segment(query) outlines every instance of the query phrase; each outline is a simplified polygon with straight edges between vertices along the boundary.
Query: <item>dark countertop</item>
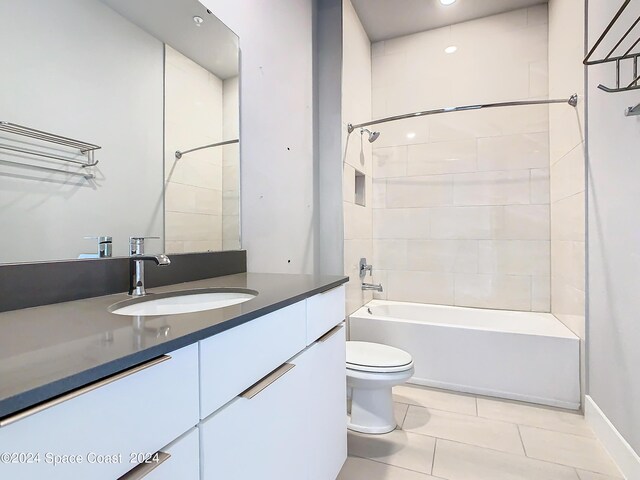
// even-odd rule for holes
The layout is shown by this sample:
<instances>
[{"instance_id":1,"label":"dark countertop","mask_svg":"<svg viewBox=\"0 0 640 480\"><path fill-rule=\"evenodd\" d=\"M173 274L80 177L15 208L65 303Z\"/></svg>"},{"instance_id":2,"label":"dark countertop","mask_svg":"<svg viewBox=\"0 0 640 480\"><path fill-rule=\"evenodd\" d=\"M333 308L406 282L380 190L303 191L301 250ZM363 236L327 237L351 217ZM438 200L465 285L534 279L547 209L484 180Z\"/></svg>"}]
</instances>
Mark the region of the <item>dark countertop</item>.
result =
<instances>
[{"instance_id":1,"label":"dark countertop","mask_svg":"<svg viewBox=\"0 0 640 480\"><path fill-rule=\"evenodd\" d=\"M345 283L349 277L278 274L244 273L149 289L149 294L212 287L231 287L251 289L259 292L257 297L241 304L215 310L166 316L145 317L143 328L131 317L108 313L107 308L112 304L130 298L126 293L117 294L0 313L0 418L188 345Z\"/></svg>"}]
</instances>

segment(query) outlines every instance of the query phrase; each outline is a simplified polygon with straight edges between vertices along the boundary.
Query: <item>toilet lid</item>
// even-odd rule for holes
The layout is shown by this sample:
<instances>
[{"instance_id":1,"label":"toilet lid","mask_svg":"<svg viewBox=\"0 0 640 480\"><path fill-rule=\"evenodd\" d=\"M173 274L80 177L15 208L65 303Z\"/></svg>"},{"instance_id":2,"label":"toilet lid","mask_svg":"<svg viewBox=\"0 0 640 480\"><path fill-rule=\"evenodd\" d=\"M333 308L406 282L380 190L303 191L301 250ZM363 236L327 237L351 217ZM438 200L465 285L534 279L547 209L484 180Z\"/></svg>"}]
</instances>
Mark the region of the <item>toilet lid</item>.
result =
<instances>
[{"instance_id":1,"label":"toilet lid","mask_svg":"<svg viewBox=\"0 0 640 480\"><path fill-rule=\"evenodd\" d=\"M376 343L356 341L348 341L346 347L346 354L347 368L363 371L392 372L408 370L412 366L413 362L411 355L403 350L393 347Z\"/></svg>"}]
</instances>

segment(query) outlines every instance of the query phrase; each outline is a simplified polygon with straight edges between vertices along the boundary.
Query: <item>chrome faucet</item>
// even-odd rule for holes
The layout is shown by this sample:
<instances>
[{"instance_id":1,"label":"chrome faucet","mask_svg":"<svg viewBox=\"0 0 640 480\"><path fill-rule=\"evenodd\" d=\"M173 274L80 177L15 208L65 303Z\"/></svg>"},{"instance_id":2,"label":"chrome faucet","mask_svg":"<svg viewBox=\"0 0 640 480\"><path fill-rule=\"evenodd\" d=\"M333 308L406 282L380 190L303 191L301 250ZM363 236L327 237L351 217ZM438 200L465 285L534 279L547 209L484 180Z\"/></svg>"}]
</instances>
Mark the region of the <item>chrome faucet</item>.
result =
<instances>
[{"instance_id":1,"label":"chrome faucet","mask_svg":"<svg viewBox=\"0 0 640 480\"><path fill-rule=\"evenodd\" d=\"M383 292L383 287L381 283L377 284L378 285L363 282L362 285L362 290L364 291L375 290L373 291Z\"/></svg>"},{"instance_id":2,"label":"chrome faucet","mask_svg":"<svg viewBox=\"0 0 640 480\"><path fill-rule=\"evenodd\" d=\"M171 264L169 257L164 254L148 255L144 253L144 243L145 239L156 239L160 237L130 237L130 283L129 294L135 297L147 295L144 284L144 261L152 261L159 266L167 266Z\"/></svg>"},{"instance_id":3,"label":"chrome faucet","mask_svg":"<svg viewBox=\"0 0 640 480\"><path fill-rule=\"evenodd\" d=\"M368 264L366 258L361 258L359 262L359 275L361 280L364 280L367 272L372 276L373 266ZM383 292L382 284L378 284L378 285L362 282L362 290L365 291L372 290L380 292Z\"/></svg>"}]
</instances>

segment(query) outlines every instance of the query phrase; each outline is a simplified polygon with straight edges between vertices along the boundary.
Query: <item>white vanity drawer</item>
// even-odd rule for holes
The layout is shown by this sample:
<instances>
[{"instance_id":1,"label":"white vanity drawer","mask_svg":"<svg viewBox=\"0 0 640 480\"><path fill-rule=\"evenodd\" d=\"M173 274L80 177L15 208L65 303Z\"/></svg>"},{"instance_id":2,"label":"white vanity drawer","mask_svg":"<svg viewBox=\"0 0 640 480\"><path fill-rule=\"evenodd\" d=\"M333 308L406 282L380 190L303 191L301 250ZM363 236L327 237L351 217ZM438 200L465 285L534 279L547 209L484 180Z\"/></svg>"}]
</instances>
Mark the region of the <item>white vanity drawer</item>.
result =
<instances>
[{"instance_id":1,"label":"white vanity drawer","mask_svg":"<svg viewBox=\"0 0 640 480\"><path fill-rule=\"evenodd\" d=\"M302 301L256 319L216 335L200 342L200 366L201 418L205 418L290 358L305 348L305 302Z\"/></svg>"},{"instance_id":2,"label":"white vanity drawer","mask_svg":"<svg viewBox=\"0 0 640 480\"><path fill-rule=\"evenodd\" d=\"M306 343L308 346L345 319L345 285L340 286L314 296L307 299L306 311L307 319L307 328Z\"/></svg>"},{"instance_id":3,"label":"white vanity drawer","mask_svg":"<svg viewBox=\"0 0 640 480\"><path fill-rule=\"evenodd\" d=\"M192 430L157 453L158 456L152 456L149 463L144 463L139 465L118 480L199 480L200 474L199 433L197 428L193 428Z\"/></svg>"},{"instance_id":4,"label":"white vanity drawer","mask_svg":"<svg viewBox=\"0 0 640 480\"><path fill-rule=\"evenodd\" d=\"M293 363L287 363L277 369L253 387L202 422L200 426L202 455L202 480L306 480L306 436L313 433L305 431L304 419L309 413L304 402L304 393L306 370Z\"/></svg>"},{"instance_id":5,"label":"white vanity drawer","mask_svg":"<svg viewBox=\"0 0 640 480\"><path fill-rule=\"evenodd\" d=\"M0 427L0 452L14 452L18 454L39 454L38 463L0 463L0 478L28 480L34 479L63 480L78 478L114 480L127 472L135 465L137 457L130 457L135 454L154 453L197 424L198 420L198 368L197 345L192 345L94 384L95 390L86 387L62 397L67 400L39 412ZM52 464L54 458L62 463Z\"/></svg>"}]
</instances>

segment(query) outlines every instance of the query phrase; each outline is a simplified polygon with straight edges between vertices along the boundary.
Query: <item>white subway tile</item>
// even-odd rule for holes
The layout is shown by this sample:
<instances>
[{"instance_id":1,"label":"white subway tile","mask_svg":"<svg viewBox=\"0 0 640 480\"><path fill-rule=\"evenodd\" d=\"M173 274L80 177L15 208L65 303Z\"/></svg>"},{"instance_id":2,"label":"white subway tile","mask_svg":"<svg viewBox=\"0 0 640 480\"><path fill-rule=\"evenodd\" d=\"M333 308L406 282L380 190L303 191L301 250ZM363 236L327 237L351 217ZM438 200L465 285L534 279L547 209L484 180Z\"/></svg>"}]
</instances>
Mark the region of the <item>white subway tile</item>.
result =
<instances>
[{"instance_id":1,"label":"white subway tile","mask_svg":"<svg viewBox=\"0 0 640 480\"><path fill-rule=\"evenodd\" d=\"M548 6L545 2L544 4L537 5L527 8L527 25L531 26L536 25L544 24L548 24Z\"/></svg>"},{"instance_id":2,"label":"white subway tile","mask_svg":"<svg viewBox=\"0 0 640 480\"><path fill-rule=\"evenodd\" d=\"M359 205L354 204L344 203L344 229L345 239L367 239L371 238L372 228L372 209L368 207L364 207Z\"/></svg>"},{"instance_id":3,"label":"white subway tile","mask_svg":"<svg viewBox=\"0 0 640 480\"><path fill-rule=\"evenodd\" d=\"M406 208L402 209L373 209L373 238L384 239L397 239L428 238L429 234L430 213L429 209L423 208Z\"/></svg>"},{"instance_id":4,"label":"white subway tile","mask_svg":"<svg viewBox=\"0 0 640 480\"><path fill-rule=\"evenodd\" d=\"M467 172L471 172L476 170L476 144L475 140L459 140L455 141L438 142L412 145L408 146L408 152L407 175L412 176Z\"/></svg>"},{"instance_id":5,"label":"white subway tile","mask_svg":"<svg viewBox=\"0 0 640 480\"><path fill-rule=\"evenodd\" d=\"M474 240L409 240L407 246L407 269L430 272L449 273L478 273L478 243ZM400 268L393 268L397 270Z\"/></svg>"},{"instance_id":6,"label":"white subway tile","mask_svg":"<svg viewBox=\"0 0 640 480\"><path fill-rule=\"evenodd\" d=\"M583 148L583 144L580 144L552 165L551 170L551 202L556 202L561 199L569 197L585 190L585 161Z\"/></svg>"},{"instance_id":7,"label":"white subway tile","mask_svg":"<svg viewBox=\"0 0 640 480\"><path fill-rule=\"evenodd\" d=\"M431 209L431 238L436 239L487 239L492 238L492 226L497 213L501 207L440 207Z\"/></svg>"},{"instance_id":8,"label":"white subway tile","mask_svg":"<svg viewBox=\"0 0 640 480\"><path fill-rule=\"evenodd\" d=\"M478 170L514 170L532 168L547 168L549 164L549 154L548 133L542 133L520 134L478 139Z\"/></svg>"},{"instance_id":9,"label":"white subway tile","mask_svg":"<svg viewBox=\"0 0 640 480\"><path fill-rule=\"evenodd\" d=\"M386 204L386 179L380 179L374 178L372 181L372 202L371 204L372 208L385 208Z\"/></svg>"},{"instance_id":10,"label":"white subway tile","mask_svg":"<svg viewBox=\"0 0 640 480\"><path fill-rule=\"evenodd\" d=\"M408 240L402 239L375 239L373 242L373 252L372 263L375 269L390 270L405 270L409 269L408 254ZM415 259L411 259L412 265Z\"/></svg>"},{"instance_id":11,"label":"white subway tile","mask_svg":"<svg viewBox=\"0 0 640 480\"><path fill-rule=\"evenodd\" d=\"M373 149L373 174L375 178L400 177L407 175L407 146L394 146L396 147L377 148Z\"/></svg>"},{"instance_id":12,"label":"white subway tile","mask_svg":"<svg viewBox=\"0 0 640 480\"><path fill-rule=\"evenodd\" d=\"M500 239L542 240L548 240L550 237L550 218L548 205L512 205L502 207L502 211L498 212L494 218L493 229L494 227L493 238Z\"/></svg>"},{"instance_id":13,"label":"white subway tile","mask_svg":"<svg viewBox=\"0 0 640 480\"><path fill-rule=\"evenodd\" d=\"M398 80L403 78L409 68L409 62L405 53L399 52L400 53L388 54L382 56L378 56L373 59L372 66L372 88L380 88L393 86L397 86Z\"/></svg>"},{"instance_id":14,"label":"white subway tile","mask_svg":"<svg viewBox=\"0 0 640 480\"><path fill-rule=\"evenodd\" d=\"M550 312L551 308L551 277L547 275L536 275L532 277L531 310L538 312Z\"/></svg>"},{"instance_id":15,"label":"white subway tile","mask_svg":"<svg viewBox=\"0 0 640 480\"><path fill-rule=\"evenodd\" d=\"M549 75L547 58L541 61L531 62L529 65L529 98L542 98L549 95Z\"/></svg>"},{"instance_id":16,"label":"white subway tile","mask_svg":"<svg viewBox=\"0 0 640 480\"><path fill-rule=\"evenodd\" d=\"M374 144L375 149L379 149L386 147L426 143L429 139L428 122L423 118L413 118L395 122L388 122L370 127L380 132L381 134ZM406 113L409 111L405 111L401 113Z\"/></svg>"},{"instance_id":17,"label":"white subway tile","mask_svg":"<svg viewBox=\"0 0 640 480\"><path fill-rule=\"evenodd\" d=\"M354 203L355 199L355 168L347 163L343 163L343 201L349 203Z\"/></svg>"},{"instance_id":18,"label":"white subway tile","mask_svg":"<svg viewBox=\"0 0 640 480\"><path fill-rule=\"evenodd\" d=\"M569 197L565 198L553 203L551 207L552 236L552 240L584 241L585 235L585 194L582 192Z\"/></svg>"},{"instance_id":19,"label":"white subway tile","mask_svg":"<svg viewBox=\"0 0 640 480\"><path fill-rule=\"evenodd\" d=\"M455 305L485 308L492 308L529 311L531 307L531 276L474 274L455 274Z\"/></svg>"},{"instance_id":20,"label":"white subway tile","mask_svg":"<svg viewBox=\"0 0 640 480\"><path fill-rule=\"evenodd\" d=\"M453 180L451 175L435 175L431 176L392 178L387 179L386 196L386 205L390 208L404 208L423 207L449 205L453 205Z\"/></svg>"},{"instance_id":21,"label":"white subway tile","mask_svg":"<svg viewBox=\"0 0 640 480\"><path fill-rule=\"evenodd\" d=\"M454 204L462 206L489 205L530 204L530 174L529 170L508 171L483 172L459 174L454 175Z\"/></svg>"},{"instance_id":22,"label":"white subway tile","mask_svg":"<svg viewBox=\"0 0 640 480\"><path fill-rule=\"evenodd\" d=\"M581 108L568 108L566 104L549 105L550 147L549 145L550 161L551 166L576 147L584 143L584 130L579 115ZM584 97L579 100L584 101Z\"/></svg>"},{"instance_id":23,"label":"white subway tile","mask_svg":"<svg viewBox=\"0 0 640 480\"><path fill-rule=\"evenodd\" d=\"M547 168L543 169L531 169L530 202L532 204L550 204L550 170Z\"/></svg>"},{"instance_id":24,"label":"white subway tile","mask_svg":"<svg viewBox=\"0 0 640 480\"><path fill-rule=\"evenodd\" d=\"M565 241L552 239L551 244L551 252L552 276L559 281L568 285L575 289L585 291L585 241Z\"/></svg>"},{"instance_id":25,"label":"white subway tile","mask_svg":"<svg viewBox=\"0 0 640 480\"><path fill-rule=\"evenodd\" d=\"M533 241L519 240L479 240L479 273L486 274L531 275L550 275L550 242L546 240Z\"/></svg>"},{"instance_id":26,"label":"white subway tile","mask_svg":"<svg viewBox=\"0 0 640 480\"><path fill-rule=\"evenodd\" d=\"M474 141L478 138L501 135L502 131L502 125L499 121L494 121L489 111L463 111L450 114L441 114L428 118L429 132L429 138L430 142L441 142L461 140ZM440 104L439 108L446 106L445 104ZM456 102L456 106L460 104Z\"/></svg>"},{"instance_id":27,"label":"white subway tile","mask_svg":"<svg viewBox=\"0 0 640 480\"><path fill-rule=\"evenodd\" d=\"M412 271L387 271L387 283L388 297L400 301L441 304L447 304L451 305L454 299L454 275L445 273L436 273Z\"/></svg>"},{"instance_id":28,"label":"white subway tile","mask_svg":"<svg viewBox=\"0 0 640 480\"><path fill-rule=\"evenodd\" d=\"M166 212L165 217L165 236L167 241L192 241L218 239L222 239L222 217L219 215L210 215L174 212Z\"/></svg>"}]
</instances>

